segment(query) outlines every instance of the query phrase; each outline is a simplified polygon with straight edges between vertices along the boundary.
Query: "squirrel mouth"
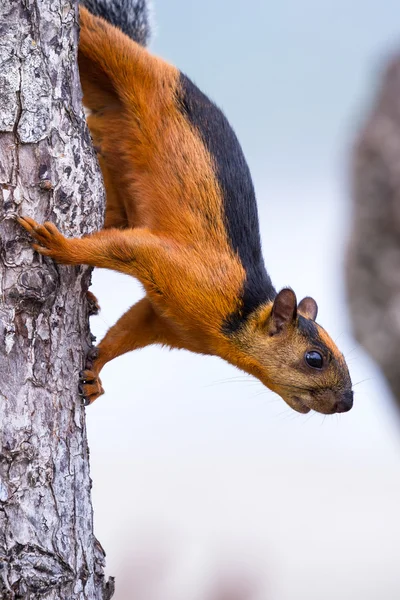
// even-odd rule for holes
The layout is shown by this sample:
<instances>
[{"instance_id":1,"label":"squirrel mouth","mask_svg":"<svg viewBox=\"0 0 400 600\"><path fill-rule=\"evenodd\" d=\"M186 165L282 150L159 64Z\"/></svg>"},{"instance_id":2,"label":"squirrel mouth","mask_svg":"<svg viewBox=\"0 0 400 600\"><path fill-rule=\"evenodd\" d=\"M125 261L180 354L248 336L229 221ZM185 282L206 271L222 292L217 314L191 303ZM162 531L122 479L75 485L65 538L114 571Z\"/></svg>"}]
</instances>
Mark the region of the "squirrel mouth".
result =
<instances>
[{"instance_id":1,"label":"squirrel mouth","mask_svg":"<svg viewBox=\"0 0 400 600\"><path fill-rule=\"evenodd\" d=\"M311 409L307 406L304 403L300 398L296 396L292 396L291 398L290 405L293 409L300 413L305 414L307 414Z\"/></svg>"}]
</instances>

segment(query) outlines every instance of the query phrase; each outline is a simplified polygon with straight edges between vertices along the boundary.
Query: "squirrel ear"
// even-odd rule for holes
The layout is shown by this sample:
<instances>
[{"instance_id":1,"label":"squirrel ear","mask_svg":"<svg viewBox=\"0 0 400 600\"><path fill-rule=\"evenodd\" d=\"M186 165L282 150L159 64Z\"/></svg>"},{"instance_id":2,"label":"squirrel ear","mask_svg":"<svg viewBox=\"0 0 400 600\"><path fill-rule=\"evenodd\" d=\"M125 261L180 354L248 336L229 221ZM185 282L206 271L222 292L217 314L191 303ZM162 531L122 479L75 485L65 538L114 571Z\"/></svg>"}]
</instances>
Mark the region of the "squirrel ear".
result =
<instances>
[{"instance_id":1,"label":"squirrel ear","mask_svg":"<svg viewBox=\"0 0 400 600\"><path fill-rule=\"evenodd\" d=\"M304 297L300 302L298 306L298 312L304 317L315 321L318 311L318 306L316 302L313 298L309 297Z\"/></svg>"},{"instance_id":2,"label":"squirrel ear","mask_svg":"<svg viewBox=\"0 0 400 600\"><path fill-rule=\"evenodd\" d=\"M274 301L269 322L269 327L270 335L274 335L279 332L292 322L294 321L297 315L297 301L295 293L290 288L283 288L277 295Z\"/></svg>"}]
</instances>

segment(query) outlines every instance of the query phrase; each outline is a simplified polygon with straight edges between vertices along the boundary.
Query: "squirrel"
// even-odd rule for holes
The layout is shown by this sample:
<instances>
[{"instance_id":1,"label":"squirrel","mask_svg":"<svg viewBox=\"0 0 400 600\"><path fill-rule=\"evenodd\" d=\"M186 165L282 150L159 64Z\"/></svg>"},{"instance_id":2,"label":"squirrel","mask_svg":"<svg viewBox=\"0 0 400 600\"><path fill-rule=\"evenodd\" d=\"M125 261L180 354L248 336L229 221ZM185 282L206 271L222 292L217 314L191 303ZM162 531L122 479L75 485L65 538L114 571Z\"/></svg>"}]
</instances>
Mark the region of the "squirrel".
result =
<instances>
[{"instance_id":1,"label":"squirrel","mask_svg":"<svg viewBox=\"0 0 400 600\"><path fill-rule=\"evenodd\" d=\"M266 387L280 395L290 407L303 414L312 410L325 414L347 412L353 405L352 383L344 357L324 329L315 322L318 308L314 299L306 296L298 305L294 291L287 287L277 293L265 268L261 248L256 199L250 172L235 134L222 112L177 68L150 53L145 47L149 32L146 0L86 0L80 7L80 37L78 57L84 104L90 113L87 120L94 144L97 148L106 190L105 229L80 238L65 238L51 221L40 225L28 216L17 218L34 239L34 249L64 265L83 264L122 272L137 278L144 287L145 296L122 316L97 346L80 375L80 389L87 405L104 393L99 375L106 362L128 352L154 343L202 354L218 356L260 380Z\"/></svg>"}]
</instances>

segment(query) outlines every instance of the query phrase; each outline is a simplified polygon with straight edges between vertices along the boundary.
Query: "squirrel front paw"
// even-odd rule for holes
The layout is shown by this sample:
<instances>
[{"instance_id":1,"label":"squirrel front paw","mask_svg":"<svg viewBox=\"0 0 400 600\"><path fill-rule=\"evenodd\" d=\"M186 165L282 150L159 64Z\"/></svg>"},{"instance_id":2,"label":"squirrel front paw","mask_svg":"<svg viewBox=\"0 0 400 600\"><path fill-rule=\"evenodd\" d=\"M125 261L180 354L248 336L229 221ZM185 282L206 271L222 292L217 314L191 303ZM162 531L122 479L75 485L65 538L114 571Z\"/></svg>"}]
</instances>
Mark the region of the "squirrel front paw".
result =
<instances>
[{"instance_id":1,"label":"squirrel front paw","mask_svg":"<svg viewBox=\"0 0 400 600\"><path fill-rule=\"evenodd\" d=\"M98 352L97 348L92 348L89 352L86 359L85 369L79 373L79 383L78 387L79 393L83 399L86 406L94 402L100 395L104 394L104 390L102 386L101 381L95 369L94 364L95 359L98 357Z\"/></svg>"},{"instance_id":2,"label":"squirrel front paw","mask_svg":"<svg viewBox=\"0 0 400 600\"><path fill-rule=\"evenodd\" d=\"M32 244L32 247L41 254L52 258L61 263L71 263L68 253L68 240L62 235L54 224L50 222L46 222L42 225L38 224L35 220L28 217L17 217L18 222L34 239L37 243Z\"/></svg>"}]
</instances>

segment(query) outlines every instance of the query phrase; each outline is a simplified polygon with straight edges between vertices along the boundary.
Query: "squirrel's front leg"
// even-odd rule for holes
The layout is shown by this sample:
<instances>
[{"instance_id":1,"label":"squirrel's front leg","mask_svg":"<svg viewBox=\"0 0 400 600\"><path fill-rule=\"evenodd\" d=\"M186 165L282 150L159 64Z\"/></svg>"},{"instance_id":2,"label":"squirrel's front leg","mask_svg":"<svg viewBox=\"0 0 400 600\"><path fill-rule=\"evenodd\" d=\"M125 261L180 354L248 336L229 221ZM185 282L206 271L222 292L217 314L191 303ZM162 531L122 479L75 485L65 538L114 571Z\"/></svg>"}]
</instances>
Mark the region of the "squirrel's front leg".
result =
<instances>
[{"instance_id":1,"label":"squirrel's front leg","mask_svg":"<svg viewBox=\"0 0 400 600\"><path fill-rule=\"evenodd\" d=\"M110 269L130 274L145 282L148 269L148 263L164 254L168 244L144 228L128 229L123 230L113 229L102 230L81 238L66 238L52 222L45 222L42 226L29 217L18 217L18 222L29 232L36 242L32 245L39 253L52 258L61 264L85 264L97 267Z\"/></svg>"},{"instance_id":2,"label":"squirrel's front leg","mask_svg":"<svg viewBox=\"0 0 400 600\"><path fill-rule=\"evenodd\" d=\"M86 404L90 404L97 398L104 393L99 374L106 363L119 356L130 351L156 343L166 344L172 347L182 347L182 343L177 333L173 331L166 320L155 311L149 299L145 297L126 312L117 322L114 326L110 328L103 339L96 348L89 352L85 368L80 374L80 392L84 399Z\"/></svg>"}]
</instances>

